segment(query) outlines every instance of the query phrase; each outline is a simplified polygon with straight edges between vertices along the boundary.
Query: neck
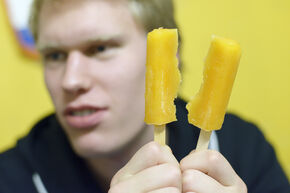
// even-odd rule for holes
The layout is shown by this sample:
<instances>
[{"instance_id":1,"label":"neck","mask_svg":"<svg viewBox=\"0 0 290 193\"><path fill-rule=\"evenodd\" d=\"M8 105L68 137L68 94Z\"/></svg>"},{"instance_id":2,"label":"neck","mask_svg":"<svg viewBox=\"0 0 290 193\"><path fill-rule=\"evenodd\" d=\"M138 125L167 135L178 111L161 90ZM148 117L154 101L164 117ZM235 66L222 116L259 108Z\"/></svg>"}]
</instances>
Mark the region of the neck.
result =
<instances>
[{"instance_id":1,"label":"neck","mask_svg":"<svg viewBox=\"0 0 290 193\"><path fill-rule=\"evenodd\" d=\"M123 167L140 148L144 145L148 143L153 140L153 126L149 126L147 125L142 130L133 140L120 150L112 155L105 156L86 160L89 167L91 168L95 175L97 180L98 180L103 187L102 187L106 192L109 189L111 180L116 173Z\"/></svg>"}]
</instances>

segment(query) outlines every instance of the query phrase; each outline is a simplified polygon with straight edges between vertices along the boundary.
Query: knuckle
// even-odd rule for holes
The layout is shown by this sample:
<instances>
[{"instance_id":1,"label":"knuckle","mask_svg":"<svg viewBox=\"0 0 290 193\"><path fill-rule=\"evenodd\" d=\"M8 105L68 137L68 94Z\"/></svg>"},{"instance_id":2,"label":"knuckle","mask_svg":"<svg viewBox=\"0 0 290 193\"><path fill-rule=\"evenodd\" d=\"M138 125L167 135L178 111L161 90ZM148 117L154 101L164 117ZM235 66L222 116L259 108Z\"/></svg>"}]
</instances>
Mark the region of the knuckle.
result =
<instances>
[{"instance_id":1,"label":"knuckle","mask_svg":"<svg viewBox=\"0 0 290 193\"><path fill-rule=\"evenodd\" d=\"M177 189L179 188L173 187L168 187L164 188L161 189L155 190L148 192L149 193L158 193L156 192L160 193L162 192L163 193L181 193L181 190Z\"/></svg>"},{"instance_id":2,"label":"knuckle","mask_svg":"<svg viewBox=\"0 0 290 193\"><path fill-rule=\"evenodd\" d=\"M108 192L109 193L127 193L129 188L128 187L128 186L123 183L119 183L115 185L110 187L110 188Z\"/></svg>"},{"instance_id":3,"label":"knuckle","mask_svg":"<svg viewBox=\"0 0 290 193\"><path fill-rule=\"evenodd\" d=\"M182 159L180 162L180 167L182 171L186 169L185 166L185 161L184 160L186 159Z\"/></svg>"},{"instance_id":4,"label":"knuckle","mask_svg":"<svg viewBox=\"0 0 290 193\"><path fill-rule=\"evenodd\" d=\"M117 182L118 181L116 175L112 178L110 185L111 186L115 185Z\"/></svg>"},{"instance_id":5,"label":"knuckle","mask_svg":"<svg viewBox=\"0 0 290 193\"><path fill-rule=\"evenodd\" d=\"M188 162L186 158L185 158L181 160L180 163L180 167L181 171L186 171L187 168L188 170Z\"/></svg>"},{"instance_id":6,"label":"knuckle","mask_svg":"<svg viewBox=\"0 0 290 193\"><path fill-rule=\"evenodd\" d=\"M182 181L183 187L187 187L187 184L191 184L193 182L198 180L198 177L200 173L198 170L190 169L192 170L188 170L183 173L183 176Z\"/></svg>"},{"instance_id":7,"label":"knuckle","mask_svg":"<svg viewBox=\"0 0 290 193\"><path fill-rule=\"evenodd\" d=\"M238 189L243 193L247 193L248 192L247 187L243 180L239 179L238 182L237 189Z\"/></svg>"},{"instance_id":8,"label":"knuckle","mask_svg":"<svg viewBox=\"0 0 290 193\"><path fill-rule=\"evenodd\" d=\"M166 169L168 177L173 180L176 180L181 179L182 176L181 171L179 168L172 164L167 163L166 165Z\"/></svg>"},{"instance_id":9,"label":"knuckle","mask_svg":"<svg viewBox=\"0 0 290 193\"><path fill-rule=\"evenodd\" d=\"M113 186L121 181L122 181L122 172L123 168L119 170L113 177L111 181L110 186Z\"/></svg>"},{"instance_id":10,"label":"knuckle","mask_svg":"<svg viewBox=\"0 0 290 193\"><path fill-rule=\"evenodd\" d=\"M180 193L180 190L178 188L174 187L169 187L166 191L166 193Z\"/></svg>"},{"instance_id":11,"label":"knuckle","mask_svg":"<svg viewBox=\"0 0 290 193\"><path fill-rule=\"evenodd\" d=\"M146 152L146 157L155 158L155 159L161 155L162 151L160 145L159 145L155 142L151 142L147 144L145 154Z\"/></svg>"},{"instance_id":12,"label":"knuckle","mask_svg":"<svg viewBox=\"0 0 290 193\"><path fill-rule=\"evenodd\" d=\"M180 170L179 167L176 166L172 164L166 163L168 164L164 164L164 168L163 168L165 176L164 174L165 181L166 180L168 185L172 187L181 188L181 181L182 175Z\"/></svg>"},{"instance_id":13,"label":"knuckle","mask_svg":"<svg viewBox=\"0 0 290 193\"><path fill-rule=\"evenodd\" d=\"M244 182L242 187L241 187L243 192L245 193L249 192L248 191L247 187L245 183Z\"/></svg>"},{"instance_id":14,"label":"knuckle","mask_svg":"<svg viewBox=\"0 0 290 193\"><path fill-rule=\"evenodd\" d=\"M210 150L209 152L208 150L207 159L210 165L219 165L219 164L223 158L223 157L220 153L216 151Z\"/></svg>"},{"instance_id":15,"label":"knuckle","mask_svg":"<svg viewBox=\"0 0 290 193\"><path fill-rule=\"evenodd\" d=\"M109 193L122 193L121 189L117 188L117 186L113 186L112 188L111 186L108 192Z\"/></svg>"},{"instance_id":16,"label":"knuckle","mask_svg":"<svg viewBox=\"0 0 290 193\"><path fill-rule=\"evenodd\" d=\"M247 187L243 180L242 179L238 177L234 184L233 185L228 187L228 192L233 192L246 193L248 192Z\"/></svg>"}]
</instances>

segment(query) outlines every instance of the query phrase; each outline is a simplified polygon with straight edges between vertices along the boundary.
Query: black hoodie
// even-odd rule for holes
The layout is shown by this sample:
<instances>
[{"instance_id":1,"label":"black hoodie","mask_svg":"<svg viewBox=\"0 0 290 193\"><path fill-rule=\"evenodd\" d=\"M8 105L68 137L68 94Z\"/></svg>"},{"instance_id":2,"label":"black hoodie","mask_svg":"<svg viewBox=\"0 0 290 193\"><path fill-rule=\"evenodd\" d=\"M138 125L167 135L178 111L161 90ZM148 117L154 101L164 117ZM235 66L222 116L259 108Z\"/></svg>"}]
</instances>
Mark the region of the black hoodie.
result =
<instances>
[{"instance_id":1,"label":"black hoodie","mask_svg":"<svg viewBox=\"0 0 290 193\"><path fill-rule=\"evenodd\" d=\"M102 192L92 174L85 164L83 160L74 153L62 129L55 116L55 114L47 117L38 123L25 138L19 140L16 147L0 155L0 193L100 193ZM214 133L211 142L211 147L218 150L225 156L237 173L247 185L249 193L290 193L289 183L276 158L273 149L265 139L262 134L255 125L244 121L232 114L227 114L222 129ZM185 102L179 99L176 100L178 121L167 125L169 132L169 144L172 149L174 154L179 161L195 148L199 130L187 123L187 112L185 108Z\"/></svg>"}]
</instances>

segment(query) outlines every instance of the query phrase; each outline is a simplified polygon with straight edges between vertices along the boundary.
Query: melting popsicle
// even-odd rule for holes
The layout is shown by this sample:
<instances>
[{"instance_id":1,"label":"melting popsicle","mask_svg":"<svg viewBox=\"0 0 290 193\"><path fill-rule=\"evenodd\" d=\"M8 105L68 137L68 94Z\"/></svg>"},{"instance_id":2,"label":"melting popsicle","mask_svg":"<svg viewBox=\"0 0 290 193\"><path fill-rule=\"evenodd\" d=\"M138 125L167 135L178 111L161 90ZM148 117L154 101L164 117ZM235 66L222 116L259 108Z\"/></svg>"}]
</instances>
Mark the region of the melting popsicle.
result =
<instances>
[{"instance_id":1,"label":"melting popsicle","mask_svg":"<svg viewBox=\"0 0 290 193\"><path fill-rule=\"evenodd\" d=\"M210 48L205 62L203 83L199 91L195 97L188 103L186 107L188 111L188 119L190 123L200 128L201 132L197 148L198 150L200 147L199 145L207 146L203 149L207 149L208 144L210 136L212 130L217 130L221 129L223 123L226 110L229 100L236 75L241 54L240 46L237 42L233 40L215 36L213 37ZM203 144L199 144L200 140L204 141Z\"/></svg>"},{"instance_id":2,"label":"melting popsicle","mask_svg":"<svg viewBox=\"0 0 290 193\"><path fill-rule=\"evenodd\" d=\"M165 124L176 120L176 109L174 104L174 100L177 96L179 85L181 80L181 76L178 67L178 60L176 56L178 48L178 36L177 29L166 29L160 28L154 30L148 34L147 41L147 51L146 74L145 104L145 121L147 124L151 124L155 126L155 131L154 136L156 141L163 145L165 144Z\"/></svg>"}]
</instances>

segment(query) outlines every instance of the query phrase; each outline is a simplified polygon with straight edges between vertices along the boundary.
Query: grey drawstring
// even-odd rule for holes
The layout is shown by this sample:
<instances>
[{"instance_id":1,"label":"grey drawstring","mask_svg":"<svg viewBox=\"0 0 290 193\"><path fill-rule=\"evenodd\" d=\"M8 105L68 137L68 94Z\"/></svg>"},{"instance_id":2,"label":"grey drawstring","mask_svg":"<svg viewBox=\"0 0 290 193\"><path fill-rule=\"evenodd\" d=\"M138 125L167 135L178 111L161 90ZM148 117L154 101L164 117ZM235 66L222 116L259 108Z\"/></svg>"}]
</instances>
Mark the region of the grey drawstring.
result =
<instances>
[{"instance_id":1,"label":"grey drawstring","mask_svg":"<svg viewBox=\"0 0 290 193\"><path fill-rule=\"evenodd\" d=\"M37 193L48 193L38 173L34 173L32 176L32 180L35 186L37 191L39 192Z\"/></svg>"}]
</instances>

